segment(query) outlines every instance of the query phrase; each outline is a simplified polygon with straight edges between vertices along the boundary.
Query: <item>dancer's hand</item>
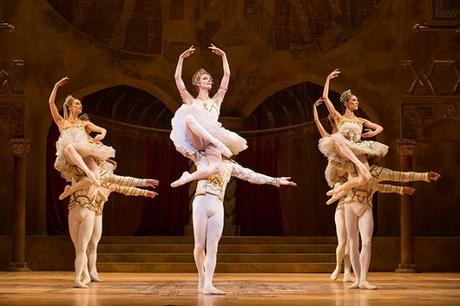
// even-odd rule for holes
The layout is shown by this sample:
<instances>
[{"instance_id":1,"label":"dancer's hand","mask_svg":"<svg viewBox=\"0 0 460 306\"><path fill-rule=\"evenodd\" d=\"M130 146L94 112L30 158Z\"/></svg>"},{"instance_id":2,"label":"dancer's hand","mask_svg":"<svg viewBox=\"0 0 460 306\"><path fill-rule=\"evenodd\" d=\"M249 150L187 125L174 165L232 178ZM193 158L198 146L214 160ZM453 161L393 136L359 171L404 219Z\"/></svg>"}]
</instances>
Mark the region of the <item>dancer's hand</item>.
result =
<instances>
[{"instance_id":1,"label":"dancer's hand","mask_svg":"<svg viewBox=\"0 0 460 306\"><path fill-rule=\"evenodd\" d=\"M159 194L153 191L149 190L147 191L146 192L146 196L152 198L153 198Z\"/></svg>"},{"instance_id":2,"label":"dancer's hand","mask_svg":"<svg viewBox=\"0 0 460 306\"><path fill-rule=\"evenodd\" d=\"M155 187L159 185L159 181L155 179L147 179L147 186L155 188Z\"/></svg>"},{"instance_id":3,"label":"dancer's hand","mask_svg":"<svg viewBox=\"0 0 460 306\"><path fill-rule=\"evenodd\" d=\"M321 96L319 99L317 99L313 106L316 108L318 106L322 104L324 100L323 99Z\"/></svg>"},{"instance_id":4,"label":"dancer's hand","mask_svg":"<svg viewBox=\"0 0 460 306\"><path fill-rule=\"evenodd\" d=\"M105 135L102 134L98 134L94 137L94 141L97 143L102 143L100 142L104 139Z\"/></svg>"},{"instance_id":5,"label":"dancer's hand","mask_svg":"<svg viewBox=\"0 0 460 306\"><path fill-rule=\"evenodd\" d=\"M291 181L291 177L281 177L280 176L279 181L280 186L284 186L282 185L288 186L286 185L290 186L294 186L294 187L298 185L295 182Z\"/></svg>"},{"instance_id":6,"label":"dancer's hand","mask_svg":"<svg viewBox=\"0 0 460 306\"><path fill-rule=\"evenodd\" d=\"M411 187L403 187L403 194L406 195L413 195L415 193L416 189Z\"/></svg>"},{"instance_id":7,"label":"dancer's hand","mask_svg":"<svg viewBox=\"0 0 460 306\"><path fill-rule=\"evenodd\" d=\"M438 172L430 171L428 175L428 178L430 182L436 181L441 177L440 174L436 173Z\"/></svg>"},{"instance_id":8,"label":"dancer's hand","mask_svg":"<svg viewBox=\"0 0 460 306\"><path fill-rule=\"evenodd\" d=\"M327 78L328 79L330 80L335 78L338 77L341 72L339 69L336 69L330 73Z\"/></svg>"},{"instance_id":9,"label":"dancer's hand","mask_svg":"<svg viewBox=\"0 0 460 306\"><path fill-rule=\"evenodd\" d=\"M60 87L66 84L69 80L69 79L67 76L63 78L62 79L55 83L55 87L58 88L56 87Z\"/></svg>"},{"instance_id":10,"label":"dancer's hand","mask_svg":"<svg viewBox=\"0 0 460 306\"><path fill-rule=\"evenodd\" d=\"M217 55L221 56L225 56L226 55L224 51L220 49L213 44L211 42L211 46L210 44L209 48L211 51L212 52Z\"/></svg>"},{"instance_id":11,"label":"dancer's hand","mask_svg":"<svg viewBox=\"0 0 460 306\"><path fill-rule=\"evenodd\" d=\"M196 49L195 49L193 45L191 47L182 53L179 57L180 59L184 59L189 57L190 55L194 53Z\"/></svg>"},{"instance_id":12,"label":"dancer's hand","mask_svg":"<svg viewBox=\"0 0 460 306\"><path fill-rule=\"evenodd\" d=\"M377 135L376 131L372 130L371 130L369 131L368 131L362 134L361 137L364 138L371 138Z\"/></svg>"}]
</instances>

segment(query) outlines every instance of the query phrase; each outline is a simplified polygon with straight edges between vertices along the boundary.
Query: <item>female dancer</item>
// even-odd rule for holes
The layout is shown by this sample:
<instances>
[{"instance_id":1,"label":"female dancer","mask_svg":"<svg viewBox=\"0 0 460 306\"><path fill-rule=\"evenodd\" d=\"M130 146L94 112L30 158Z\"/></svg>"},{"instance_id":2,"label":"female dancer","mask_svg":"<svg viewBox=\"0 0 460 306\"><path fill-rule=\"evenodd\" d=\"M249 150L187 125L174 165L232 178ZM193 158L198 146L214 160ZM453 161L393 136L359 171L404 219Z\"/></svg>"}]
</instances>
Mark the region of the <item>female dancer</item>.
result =
<instances>
[{"instance_id":1,"label":"female dancer","mask_svg":"<svg viewBox=\"0 0 460 306\"><path fill-rule=\"evenodd\" d=\"M325 137L320 140L319 149L329 160L333 160L338 162L349 161L353 162L357 171L357 175L356 179L349 180L345 183L341 185L336 185L334 189L327 193L333 197L326 202L330 204L346 195L351 188L365 183L370 179L369 169L366 158L371 158L376 159L385 156L388 150L387 146L378 142L365 140L364 142L361 138L367 138L375 136L383 131L383 127L368 120L357 117L354 113L358 108L359 103L357 97L349 90L342 93L340 100L346 107L345 113L342 115L337 111L328 97L329 86L330 80L337 77L341 72L337 69L327 76L323 92L323 98L327 108L337 128L338 132L333 134L329 137ZM363 134L362 133L363 126L372 129Z\"/></svg>"},{"instance_id":2,"label":"female dancer","mask_svg":"<svg viewBox=\"0 0 460 306\"><path fill-rule=\"evenodd\" d=\"M177 150L185 156L192 159L196 152L201 150L205 151L209 162L209 165L198 170L193 173L184 172L180 178L171 184L172 187L177 187L192 181L206 178L219 172L222 165L222 155L229 157L238 153L247 148L246 140L235 133L225 129L218 120L220 112L220 107L228 87L230 76L230 70L226 55L224 51L211 44L209 48L213 53L222 57L224 74L218 90L212 98L209 97L209 92L212 88L213 80L210 74L203 69L201 69L195 73L192 79L192 84L196 87L198 94L195 99L187 90L181 76L182 70L183 60L193 54L195 50L193 46L181 54L179 58L175 73L175 77L176 85L183 100L183 104L176 112L172 121L172 130L170 136Z\"/></svg>"},{"instance_id":3,"label":"female dancer","mask_svg":"<svg viewBox=\"0 0 460 306\"><path fill-rule=\"evenodd\" d=\"M72 181L72 177L74 173L71 166L76 166L84 172L89 180L96 184L100 184L98 178L97 163L115 156L115 151L112 147L106 146L99 142L106 136L106 130L93 124L88 120L82 120L78 117L82 111L82 106L81 101L69 95L65 100L63 107L63 118L59 113L55 103L57 89L67 83L70 78L66 77L56 83L51 93L49 100L49 105L52 117L59 129L60 133L60 137L56 143L57 157L55 163L55 167L67 181ZM99 133L92 139L88 134L92 132Z\"/></svg>"}]
</instances>

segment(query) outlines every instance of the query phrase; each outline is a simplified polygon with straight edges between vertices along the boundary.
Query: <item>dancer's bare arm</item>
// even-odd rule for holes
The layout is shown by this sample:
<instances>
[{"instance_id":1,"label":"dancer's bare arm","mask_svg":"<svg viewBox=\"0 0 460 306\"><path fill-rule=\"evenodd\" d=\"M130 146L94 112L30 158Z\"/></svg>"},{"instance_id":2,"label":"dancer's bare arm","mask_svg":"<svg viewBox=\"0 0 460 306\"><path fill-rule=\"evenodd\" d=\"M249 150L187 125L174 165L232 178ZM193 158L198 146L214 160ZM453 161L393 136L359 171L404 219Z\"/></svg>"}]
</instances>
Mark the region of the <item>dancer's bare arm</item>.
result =
<instances>
[{"instance_id":1,"label":"dancer's bare arm","mask_svg":"<svg viewBox=\"0 0 460 306\"><path fill-rule=\"evenodd\" d=\"M106 129L98 126L88 120L83 122L85 122L85 128L88 133L93 132L98 133L94 138L95 141L98 142L102 141L105 138L107 131Z\"/></svg>"},{"instance_id":2,"label":"dancer's bare arm","mask_svg":"<svg viewBox=\"0 0 460 306\"><path fill-rule=\"evenodd\" d=\"M313 113L314 121L316 125L321 136L322 137L327 137L331 135L324 129L324 128L319 119L318 113L317 110L317 106L322 104L323 100L323 98L320 98L314 103L313 108Z\"/></svg>"},{"instance_id":3,"label":"dancer's bare arm","mask_svg":"<svg viewBox=\"0 0 460 306\"><path fill-rule=\"evenodd\" d=\"M384 130L383 127L366 119L364 119L360 118L363 120L363 126L369 128L373 130L366 132L361 135L362 138L370 138L375 136L379 134Z\"/></svg>"},{"instance_id":4,"label":"dancer's bare arm","mask_svg":"<svg viewBox=\"0 0 460 306\"><path fill-rule=\"evenodd\" d=\"M228 61L225 52L217 47L213 44L208 48L213 52L213 53L219 56L221 56L223 65L223 76L218 90L214 96L213 95L213 100L218 103L222 103L223 100L225 95L228 88L230 77L230 70Z\"/></svg>"},{"instance_id":5,"label":"dancer's bare arm","mask_svg":"<svg viewBox=\"0 0 460 306\"><path fill-rule=\"evenodd\" d=\"M49 98L49 105L51 114L54 121L58 127L60 127L64 118L60 115L56 105L55 102L56 95L58 88L64 85L68 82L69 78L68 77L64 77L55 84Z\"/></svg>"},{"instance_id":6,"label":"dancer's bare arm","mask_svg":"<svg viewBox=\"0 0 460 306\"><path fill-rule=\"evenodd\" d=\"M323 99L328 110L330 114L337 122L340 117L340 114L335 108L328 96L329 90L330 81L335 78L341 73L339 69L336 69L330 73L327 77L325 83L323 91Z\"/></svg>"},{"instance_id":7,"label":"dancer's bare arm","mask_svg":"<svg viewBox=\"0 0 460 306\"><path fill-rule=\"evenodd\" d=\"M191 47L182 53L179 57L179 59L176 68L174 77L175 77L176 86L180 94L184 104L189 104L193 101L193 97L187 90L184 82L182 79L182 68L184 59L189 57L190 55L194 53L195 49L192 45Z\"/></svg>"}]
</instances>

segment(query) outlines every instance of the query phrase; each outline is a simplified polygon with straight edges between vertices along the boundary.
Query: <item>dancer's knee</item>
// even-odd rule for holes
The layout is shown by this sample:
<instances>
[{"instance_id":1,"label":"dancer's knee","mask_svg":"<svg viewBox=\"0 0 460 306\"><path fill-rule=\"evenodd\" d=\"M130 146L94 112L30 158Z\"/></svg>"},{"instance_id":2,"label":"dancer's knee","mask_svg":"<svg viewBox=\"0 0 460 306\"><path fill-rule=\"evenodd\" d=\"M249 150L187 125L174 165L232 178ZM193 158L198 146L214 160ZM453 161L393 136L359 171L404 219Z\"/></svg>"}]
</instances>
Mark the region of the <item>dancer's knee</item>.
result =
<instances>
[{"instance_id":1,"label":"dancer's knee","mask_svg":"<svg viewBox=\"0 0 460 306\"><path fill-rule=\"evenodd\" d=\"M204 252L205 248L205 244L203 243L195 243L194 250L194 254L198 254L202 252Z\"/></svg>"},{"instance_id":2,"label":"dancer's knee","mask_svg":"<svg viewBox=\"0 0 460 306\"><path fill-rule=\"evenodd\" d=\"M366 249L370 250L371 246L371 239L367 239L363 241L362 242L362 249Z\"/></svg>"},{"instance_id":3,"label":"dancer's knee","mask_svg":"<svg viewBox=\"0 0 460 306\"><path fill-rule=\"evenodd\" d=\"M192 115L189 114L184 117L184 119L185 125L188 126L195 124L196 120Z\"/></svg>"},{"instance_id":4,"label":"dancer's knee","mask_svg":"<svg viewBox=\"0 0 460 306\"><path fill-rule=\"evenodd\" d=\"M72 151L73 153L75 149L73 144L69 144L65 146L64 149L64 153L67 154L72 154Z\"/></svg>"}]
</instances>

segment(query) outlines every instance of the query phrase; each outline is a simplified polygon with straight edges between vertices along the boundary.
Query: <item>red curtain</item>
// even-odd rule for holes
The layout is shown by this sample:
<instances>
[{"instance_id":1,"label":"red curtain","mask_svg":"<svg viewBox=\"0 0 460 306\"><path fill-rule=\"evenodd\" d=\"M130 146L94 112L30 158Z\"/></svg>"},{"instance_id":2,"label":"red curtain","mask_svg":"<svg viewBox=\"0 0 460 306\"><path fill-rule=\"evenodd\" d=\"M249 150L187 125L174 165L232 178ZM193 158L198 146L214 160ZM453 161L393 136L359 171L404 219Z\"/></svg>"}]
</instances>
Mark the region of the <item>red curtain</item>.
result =
<instances>
[{"instance_id":1,"label":"red curtain","mask_svg":"<svg viewBox=\"0 0 460 306\"><path fill-rule=\"evenodd\" d=\"M238 180L236 193L237 205L237 222L240 228L240 235L284 235L285 233L280 196L280 189L273 186L261 185L254 185L244 181ZM272 176L278 176L278 147L279 145L277 137L266 137L260 137L248 138L248 148L238 156L238 162L243 166L260 173Z\"/></svg>"},{"instance_id":2,"label":"red curtain","mask_svg":"<svg viewBox=\"0 0 460 306\"><path fill-rule=\"evenodd\" d=\"M160 184L158 188L159 196L153 199L146 199L143 207L141 224L137 234L142 235L148 235L152 234L161 235L183 235L185 225L188 224L190 215L189 208L188 184L174 189L170 187L170 183L176 179L185 171L189 169L189 164L188 160L176 151L168 136L163 135L158 136L152 136L145 139L145 154L146 176L160 179Z\"/></svg>"}]
</instances>

